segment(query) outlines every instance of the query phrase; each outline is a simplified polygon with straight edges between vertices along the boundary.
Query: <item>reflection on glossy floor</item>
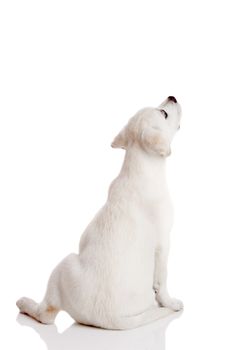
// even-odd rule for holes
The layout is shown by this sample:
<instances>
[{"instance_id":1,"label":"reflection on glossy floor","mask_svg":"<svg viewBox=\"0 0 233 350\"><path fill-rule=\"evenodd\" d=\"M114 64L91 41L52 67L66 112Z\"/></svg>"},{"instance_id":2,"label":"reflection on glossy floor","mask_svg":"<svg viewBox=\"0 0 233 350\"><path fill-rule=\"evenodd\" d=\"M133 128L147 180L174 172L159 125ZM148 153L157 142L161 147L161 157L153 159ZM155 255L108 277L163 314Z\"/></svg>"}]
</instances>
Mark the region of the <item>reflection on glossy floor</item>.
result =
<instances>
[{"instance_id":1,"label":"reflection on glossy floor","mask_svg":"<svg viewBox=\"0 0 233 350\"><path fill-rule=\"evenodd\" d=\"M101 350L108 349L114 350L118 349L137 350L141 349L154 350L165 350L165 336L166 330L170 322L180 316L182 312L178 312L168 317L149 325L135 329L126 331L113 331L100 329L77 324L75 323L59 334L56 325L44 325L37 322L25 315L19 314L16 321L22 326L31 327L35 332L39 334L41 338L45 343L48 350L62 350L67 349L71 350L82 349L82 350L91 349Z\"/></svg>"}]
</instances>

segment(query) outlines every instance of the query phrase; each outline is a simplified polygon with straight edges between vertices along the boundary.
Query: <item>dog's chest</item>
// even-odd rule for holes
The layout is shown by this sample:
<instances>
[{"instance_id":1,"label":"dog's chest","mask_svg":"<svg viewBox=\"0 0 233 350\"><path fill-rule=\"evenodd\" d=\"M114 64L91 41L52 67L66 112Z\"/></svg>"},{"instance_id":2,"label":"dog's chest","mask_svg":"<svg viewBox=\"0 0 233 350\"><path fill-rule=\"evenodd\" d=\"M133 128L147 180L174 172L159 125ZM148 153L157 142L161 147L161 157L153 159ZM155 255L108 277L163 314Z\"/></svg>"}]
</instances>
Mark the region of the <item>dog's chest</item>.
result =
<instances>
[{"instance_id":1,"label":"dog's chest","mask_svg":"<svg viewBox=\"0 0 233 350\"><path fill-rule=\"evenodd\" d=\"M140 198L135 213L136 224L138 228L153 245L161 245L161 240L166 239L165 235L170 231L172 225L173 217L173 210L169 195L165 195L162 197L158 198L152 195L145 195Z\"/></svg>"}]
</instances>

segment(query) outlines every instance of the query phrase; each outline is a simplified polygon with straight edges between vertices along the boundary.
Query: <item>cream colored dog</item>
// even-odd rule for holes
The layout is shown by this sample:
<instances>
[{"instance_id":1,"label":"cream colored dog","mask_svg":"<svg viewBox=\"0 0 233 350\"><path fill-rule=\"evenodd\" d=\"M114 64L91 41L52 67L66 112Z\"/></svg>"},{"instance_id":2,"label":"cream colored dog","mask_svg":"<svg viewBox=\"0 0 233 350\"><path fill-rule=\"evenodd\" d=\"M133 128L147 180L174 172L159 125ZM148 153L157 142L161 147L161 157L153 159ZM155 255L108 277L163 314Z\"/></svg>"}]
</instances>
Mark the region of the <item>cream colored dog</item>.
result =
<instances>
[{"instance_id":1,"label":"cream colored dog","mask_svg":"<svg viewBox=\"0 0 233 350\"><path fill-rule=\"evenodd\" d=\"M100 210L81 236L79 254L72 254L65 258L52 272L44 299L39 304L28 298L22 298L16 301L21 313L25 313L45 324L53 323L59 310L65 310L79 323L110 329L127 329L137 327L165 316L174 311L182 310L182 301L170 298L166 287L167 271L167 262L169 247L169 232L172 226L172 207L167 187L165 173L166 157L171 154L170 145L172 139L180 125L181 109L175 98L171 95L157 108L146 108L138 112L115 138L112 144L113 148L122 148L126 150L124 162L120 173L110 186L107 202Z\"/></svg>"}]
</instances>

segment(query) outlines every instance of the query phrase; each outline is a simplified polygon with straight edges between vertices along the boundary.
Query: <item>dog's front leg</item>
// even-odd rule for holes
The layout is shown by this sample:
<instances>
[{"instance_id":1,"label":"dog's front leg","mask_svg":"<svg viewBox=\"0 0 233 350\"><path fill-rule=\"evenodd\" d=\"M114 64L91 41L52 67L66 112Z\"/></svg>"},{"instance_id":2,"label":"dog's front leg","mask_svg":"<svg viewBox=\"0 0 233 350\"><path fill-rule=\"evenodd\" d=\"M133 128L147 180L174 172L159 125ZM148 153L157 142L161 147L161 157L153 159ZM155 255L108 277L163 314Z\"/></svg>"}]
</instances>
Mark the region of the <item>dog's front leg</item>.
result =
<instances>
[{"instance_id":1,"label":"dog's front leg","mask_svg":"<svg viewBox=\"0 0 233 350\"><path fill-rule=\"evenodd\" d=\"M183 308L183 304L180 300L176 299L170 297L167 288L167 269L168 253L168 249L166 249L162 247L156 249L155 256L154 279L154 284L153 286L156 293L156 299L160 305L161 306L170 308L175 311L179 311Z\"/></svg>"}]
</instances>

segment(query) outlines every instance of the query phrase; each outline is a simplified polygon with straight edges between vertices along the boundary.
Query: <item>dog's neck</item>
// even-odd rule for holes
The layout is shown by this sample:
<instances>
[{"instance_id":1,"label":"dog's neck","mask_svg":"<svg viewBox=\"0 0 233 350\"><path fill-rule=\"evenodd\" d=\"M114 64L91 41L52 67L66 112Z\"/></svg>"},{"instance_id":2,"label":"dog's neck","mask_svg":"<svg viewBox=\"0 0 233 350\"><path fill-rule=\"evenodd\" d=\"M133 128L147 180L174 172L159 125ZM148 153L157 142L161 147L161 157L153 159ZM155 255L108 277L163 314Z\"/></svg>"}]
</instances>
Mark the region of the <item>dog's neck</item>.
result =
<instances>
[{"instance_id":1,"label":"dog's neck","mask_svg":"<svg viewBox=\"0 0 233 350\"><path fill-rule=\"evenodd\" d=\"M166 158L152 153L148 153L142 149L139 145L135 144L130 147L126 152L124 162L119 176L126 176L136 180L137 179L144 179L148 181L155 181L155 177L159 183L160 183L165 181L166 163Z\"/></svg>"}]
</instances>

